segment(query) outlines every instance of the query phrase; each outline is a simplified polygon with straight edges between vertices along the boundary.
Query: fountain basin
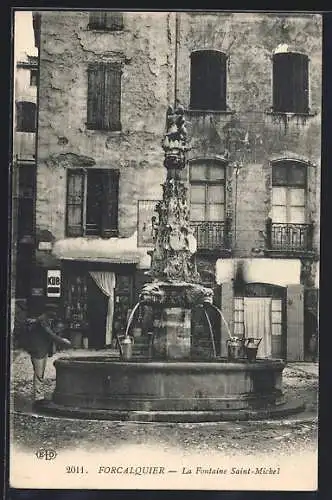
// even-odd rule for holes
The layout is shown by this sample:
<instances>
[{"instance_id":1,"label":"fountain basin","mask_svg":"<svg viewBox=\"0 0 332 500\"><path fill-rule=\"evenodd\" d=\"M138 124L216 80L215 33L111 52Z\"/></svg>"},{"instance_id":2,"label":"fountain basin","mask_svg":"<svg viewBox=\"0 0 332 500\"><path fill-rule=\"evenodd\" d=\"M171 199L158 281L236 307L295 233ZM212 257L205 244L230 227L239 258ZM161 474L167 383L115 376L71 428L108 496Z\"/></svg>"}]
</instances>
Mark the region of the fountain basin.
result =
<instances>
[{"instance_id":1,"label":"fountain basin","mask_svg":"<svg viewBox=\"0 0 332 500\"><path fill-rule=\"evenodd\" d=\"M55 361L56 375L56 386L53 396L53 403L64 408L77 408L89 410L154 411L207 411L272 409L285 402L281 389L282 375L285 363L280 360L258 360L254 363L242 362L231 363L222 359L210 362L178 361L154 361L134 360L129 362L119 361L112 358L88 357L78 358L61 358Z\"/></svg>"}]
</instances>

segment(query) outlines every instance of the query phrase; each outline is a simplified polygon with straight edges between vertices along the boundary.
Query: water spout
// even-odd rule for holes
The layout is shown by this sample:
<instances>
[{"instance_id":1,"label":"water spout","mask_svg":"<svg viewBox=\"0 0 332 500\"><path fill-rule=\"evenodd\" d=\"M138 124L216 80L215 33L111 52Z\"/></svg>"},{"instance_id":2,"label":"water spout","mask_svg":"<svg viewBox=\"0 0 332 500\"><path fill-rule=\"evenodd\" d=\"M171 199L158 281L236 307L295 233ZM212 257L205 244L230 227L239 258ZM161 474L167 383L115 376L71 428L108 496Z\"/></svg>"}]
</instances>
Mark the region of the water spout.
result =
<instances>
[{"instance_id":1,"label":"water spout","mask_svg":"<svg viewBox=\"0 0 332 500\"><path fill-rule=\"evenodd\" d=\"M223 322L226 327L229 337L232 337L232 335L229 327L227 322L224 317L222 312L218 307L213 304L209 303L206 303L204 307L209 306L216 310L219 314Z\"/></svg>"},{"instance_id":2,"label":"water spout","mask_svg":"<svg viewBox=\"0 0 332 500\"><path fill-rule=\"evenodd\" d=\"M205 317L206 317L210 332L210 334L212 345L214 358L218 357L217 356L216 352L216 348L214 339L214 335L213 334L211 322L206 310L204 308Z\"/></svg>"},{"instance_id":3,"label":"water spout","mask_svg":"<svg viewBox=\"0 0 332 500\"><path fill-rule=\"evenodd\" d=\"M129 336L128 335L129 330L134 318L136 311L141 304L141 302L138 302L134 307L128 319L127 325L125 333L125 337Z\"/></svg>"}]
</instances>

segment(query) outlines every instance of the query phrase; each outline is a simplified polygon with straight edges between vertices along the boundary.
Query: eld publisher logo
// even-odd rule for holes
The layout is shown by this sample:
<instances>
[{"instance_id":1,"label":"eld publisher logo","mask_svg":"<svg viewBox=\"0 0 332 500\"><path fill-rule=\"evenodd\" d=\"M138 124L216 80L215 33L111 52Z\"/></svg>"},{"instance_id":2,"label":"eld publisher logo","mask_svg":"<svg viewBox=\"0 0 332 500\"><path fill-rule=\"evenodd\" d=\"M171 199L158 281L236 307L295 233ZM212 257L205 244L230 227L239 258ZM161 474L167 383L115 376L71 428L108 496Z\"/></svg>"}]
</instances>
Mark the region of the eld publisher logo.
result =
<instances>
[{"instance_id":1,"label":"eld publisher logo","mask_svg":"<svg viewBox=\"0 0 332 500\"><path fill-rule=\"evenodd\" d=\"M39 459L49 460L53 460L56 458L57 454L55 450L51 449L45 449L41 448L35 452L36 456Z\"/></svg>"}]
</instances>

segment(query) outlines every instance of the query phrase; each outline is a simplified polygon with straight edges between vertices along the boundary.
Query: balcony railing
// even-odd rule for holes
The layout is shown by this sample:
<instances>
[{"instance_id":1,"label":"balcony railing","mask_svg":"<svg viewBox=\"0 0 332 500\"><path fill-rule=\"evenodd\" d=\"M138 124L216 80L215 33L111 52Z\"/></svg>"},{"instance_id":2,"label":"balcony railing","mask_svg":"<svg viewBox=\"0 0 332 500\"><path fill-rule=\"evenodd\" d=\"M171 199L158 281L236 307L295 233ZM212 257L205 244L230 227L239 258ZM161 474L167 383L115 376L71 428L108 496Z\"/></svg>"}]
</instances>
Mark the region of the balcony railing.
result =
<instances>
[{"instance_id":1,"label":"balcony railing","mask_svg":"<svg viewBox=\"0 0 332 500\"><path fill-rule=\"evenodd\" d=\"M313 224L281 223L274 223L269 219L267 222L267 245L269 250L285 252L303 252L312 251Z\"/></svg>"},{"instance_id":2,"label":"balcony railing","mask_svg":"<svg viewBox=\"0 0 332 500\"><path fill-rule=\"evenodd\" d=\"M197 241L197 249L200 250L216 251L223 250L229 250L231 245L230 223L228 221L222 222L215 222L195 221L190 223L192 229L195 237Z\"/></svg>"}]
</instances>

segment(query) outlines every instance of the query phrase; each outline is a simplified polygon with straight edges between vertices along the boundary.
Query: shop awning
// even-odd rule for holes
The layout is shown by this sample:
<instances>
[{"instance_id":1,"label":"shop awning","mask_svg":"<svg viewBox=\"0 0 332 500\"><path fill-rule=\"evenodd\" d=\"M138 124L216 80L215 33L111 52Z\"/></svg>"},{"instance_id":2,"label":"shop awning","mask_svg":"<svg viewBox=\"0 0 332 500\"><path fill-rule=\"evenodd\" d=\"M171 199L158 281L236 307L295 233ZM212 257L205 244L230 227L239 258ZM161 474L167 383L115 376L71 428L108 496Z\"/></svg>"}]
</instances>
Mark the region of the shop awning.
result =
<instances>
[{"instance_id":1,"label":"shop awning","mask_svg":"<svg viewBox=\"0 0 332 500\"><path fill-rule=\"evenodd\" d=\"M230 282L235 277L239 263L242 262L243 278L246 283L263 283L284 286L295 284L300 284L301 263L299 259L273 259L257 258L255 259L219 259L216 263L216 279L219 284Z\"/></svg>"},{"instance_id":2,"label":"shop awning","mask_svg":"<svg viewBox=\"0 0 332 500\"><path fill-rule=\"evenodd\" d=\"M67 238L55 241L53 245L52 254L57 258L61 260L84 261L120 264L135 264L140 268L150 268L151 257L147 254L148 248L141 248L137 247L137 233L135 232L131 237L125 238L109 238L111 239L77 237L78 238Z\"/></svg>"}]
</instances>

